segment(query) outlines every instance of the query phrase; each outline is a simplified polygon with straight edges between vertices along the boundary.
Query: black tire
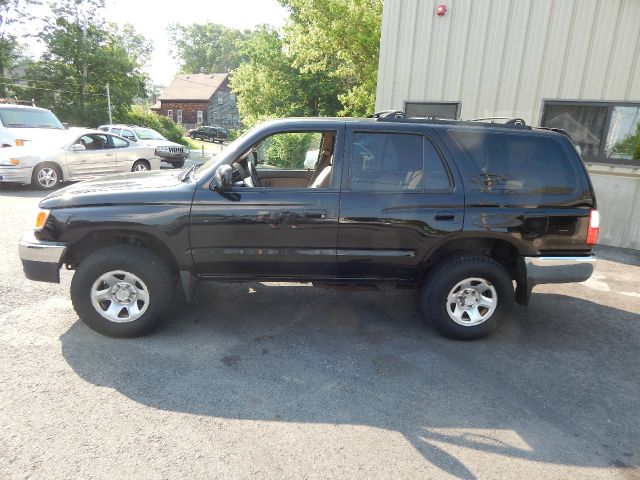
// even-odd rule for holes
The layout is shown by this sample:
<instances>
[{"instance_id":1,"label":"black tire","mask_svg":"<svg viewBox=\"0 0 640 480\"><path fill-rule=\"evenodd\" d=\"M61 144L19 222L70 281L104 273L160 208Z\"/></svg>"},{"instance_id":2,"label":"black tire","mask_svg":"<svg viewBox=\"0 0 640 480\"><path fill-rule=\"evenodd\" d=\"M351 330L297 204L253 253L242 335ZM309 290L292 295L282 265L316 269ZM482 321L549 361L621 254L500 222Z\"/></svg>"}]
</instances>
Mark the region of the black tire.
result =
<instances>
[{"instance_id":1,"label":"black tire","mask_svg":"<svg viewBox=\"0 0 640 480\"><path fill-rule=\"evenodd\" d=\"M150 171L151 169L149 162L146 160L140 159L142 160L137 160L132 166L131 172L143 171Z\"/></svg>"},{"instance_id":2,"label":"black tire","mask_svg":"<svg viewBox=\"0 0 640 480\"><path fill-rule=\"evenodd\" d=\"M421 308L424 314L438 332L449 338L464 340L470 340L484 337L496 329L512 309L514 301L514 291L511 277L502 265L491 258L483 255L461 254L445 259L435 266L428 274L423 284L420 297ZM449 295L458 284L468 279L483 279L487 283L475 282L479 289L488 286L496 291L495 309L492 314L490 308L482 306L476 307L481 316L488 315L481 323L474 325L465 325L456 322L452 317L456 315L455 311L463 312L468 306L458 309L453 303L453 308L448 311L450 305L447 299ZM466 317L458 320L464 323L473 321L467 312ZM462 299L459 301L474 301L473 293L474 288L470 288L471 300ZM493 296L492 290L486 290L488 298ZM459 289L456 293L462 295L463 290Z\"/></svg>"},{"instance_id":3,"label":"black tire","mask_svg":"<svg viewBox=\"0 0 640 480\"><path fill-rule=\"evenodd\" d=\"M160 315L171 301L174 289L174 282L170 270L160 258L148 249L126 245L116 245L103 248L93 253L80 263L73 277L71 285L71 298L73 306L80 319L93 330L111 337L136 337L151 333L160 323ZM142 281L140 290L147 290L148 304L142 315L131 321L117 322L104 317L92 303L92 291L99 278L112 271L121 271L132 274ZM110 299L99 304L105 313L111 303ZM106 284L103 288L113 289L113 286ZM118 273L116 277L122 276L122 282L127 278ZM129 304L140 304L136 301Z\"/></svg>"},{"instance_id":4,"label":"black tire","mask_svg":"<svg viewBox=\"0 0 640 480\"><path fill-rule=\"evenodd\" d=\"M62 178L60 169L57 165L50 163L44 163L36 166L32 173L32 185L36 188L43 190L52 190L59 186Z\"/></svg>"},{"instance_id":5,"label":"black tire","mask_svg":"<svg viewBox=\"0 0 640 480\"><path fill-rule=\"evenodd\" d=\"M190 137L193 139L196 139L196 135L193 133L191 135L190 133Z\"/></svg>"},{"instance_id":6,"label":"black tire","mask_svg":"<svg viewBox=\"0 0 640 480\"><path fill-rule=\"evenodd\" d=\"M185 161L184 160L180 161L172 162L173 169L174 168L183 168Z\"/></svg>"}]
</instances>

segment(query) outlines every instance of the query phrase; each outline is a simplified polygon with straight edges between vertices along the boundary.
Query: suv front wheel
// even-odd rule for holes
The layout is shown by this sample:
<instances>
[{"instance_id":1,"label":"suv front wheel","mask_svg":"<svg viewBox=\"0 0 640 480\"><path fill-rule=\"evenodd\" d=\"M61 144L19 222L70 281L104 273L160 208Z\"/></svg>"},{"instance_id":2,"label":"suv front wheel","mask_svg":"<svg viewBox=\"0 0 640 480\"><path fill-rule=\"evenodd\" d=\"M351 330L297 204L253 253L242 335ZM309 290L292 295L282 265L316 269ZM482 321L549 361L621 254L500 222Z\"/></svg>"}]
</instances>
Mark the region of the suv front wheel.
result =
<instances>
[{"instance_id":1,"label":"suv front wheel","mask_svg":"<svg viewBox=\"0 0 640 480\"><path fill-rule=\"evenodd\" d=\"M159 316L170 300L173 289L170 271L162 260L152 252L143 248L126 245L117 245L104 248L88 256L78 267L73 277L71 285L71 297L73 306L80 319L95 331L113 337L134 337L147 334L159 325Z\"/></svg>"},{"instance_id":2,"label":"suv front wheel","mask_svg":"<svg viewBox=\"0 0 640 480\"><path fill-rule=\"evenodd\" d=\"M511 277L502 265L491 258L481 255L469 255L461 254L442 261L426 276L421 293L421 306L424 313L436 330L449 338L460 339L474 339L483 337L491 333L510 312L514 302L514 291Z\"/></svg>"}]
</instances>

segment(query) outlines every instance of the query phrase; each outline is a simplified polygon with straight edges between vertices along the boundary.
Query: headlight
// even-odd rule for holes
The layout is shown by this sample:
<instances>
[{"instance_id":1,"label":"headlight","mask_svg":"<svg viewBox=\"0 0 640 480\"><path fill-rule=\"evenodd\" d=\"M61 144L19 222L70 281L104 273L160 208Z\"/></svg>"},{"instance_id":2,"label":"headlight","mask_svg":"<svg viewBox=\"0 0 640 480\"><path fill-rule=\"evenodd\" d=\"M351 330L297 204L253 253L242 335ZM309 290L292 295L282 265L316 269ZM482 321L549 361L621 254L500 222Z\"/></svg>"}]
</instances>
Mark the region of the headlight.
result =
<instances>
[{"instance_id":1,"label":"headlight","mask_svg":"<svg viewBox=\"0 0 640 480\"><path fill-rule=\"evenodd\" d=\"M158 146L157 148L156 146L156 151L170 152L170 147L166 146Z\"/></svg>"},{"instance_id":2,"label":"headlight","mask_svg":"<svg viewBox=\"0 0 640 480\"><path fill-rule=\"evenodd\" d=\"M18 159L14 158L9 158L11 159L5 159L0 162L0 165L5 166L15 166L19 165L20 161Z\"/></svg>"},{"instance_id":3,"label":"headlight","mask_svg":"<svg viewBox=\"0 0 640 480\"><path fill-rule=\"evenodd\" d=\"M41 209L38 213L36 219L34 228L37 232L38 231L43 229L47 221L50 211L51 210L45 209Z\"/></svg>"}]
</instances>

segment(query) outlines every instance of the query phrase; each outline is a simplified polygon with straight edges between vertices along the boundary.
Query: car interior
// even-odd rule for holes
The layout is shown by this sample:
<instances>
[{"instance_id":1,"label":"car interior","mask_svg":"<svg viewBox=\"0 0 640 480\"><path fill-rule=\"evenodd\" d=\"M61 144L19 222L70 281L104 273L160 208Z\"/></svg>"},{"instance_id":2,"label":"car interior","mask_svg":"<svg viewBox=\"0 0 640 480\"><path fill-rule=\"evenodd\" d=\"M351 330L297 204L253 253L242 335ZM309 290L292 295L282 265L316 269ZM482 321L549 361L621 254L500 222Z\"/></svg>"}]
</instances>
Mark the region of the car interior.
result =
<instances>
[{"instance_id":1,"label":"car interior","mask_svg":"<svg viewBox=\"0 0 640 480\"><path fill-rule=\"evenodd\" d=\"M273 135L262 140L253 146L232 164L234 171L234 184L238 187L300 188L325 189L331 187L334 148L335 144L336 132L330 131L323 132L309 132L278 134ZM310 154L318 155L312 168L304 168L305 158Z\"/></svg>"}]
</instances>

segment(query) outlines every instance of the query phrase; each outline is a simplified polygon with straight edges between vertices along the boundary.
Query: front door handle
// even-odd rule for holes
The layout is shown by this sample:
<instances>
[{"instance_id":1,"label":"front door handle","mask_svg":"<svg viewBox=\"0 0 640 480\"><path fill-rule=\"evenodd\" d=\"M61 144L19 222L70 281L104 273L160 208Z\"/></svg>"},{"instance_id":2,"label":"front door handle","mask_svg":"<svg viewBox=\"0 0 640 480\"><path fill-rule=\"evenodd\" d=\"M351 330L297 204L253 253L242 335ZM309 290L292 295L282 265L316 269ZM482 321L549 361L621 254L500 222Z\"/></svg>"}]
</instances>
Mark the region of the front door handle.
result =
<instances>
[{"instance_id":1,"label":"front door handle","mask_svg":"<svg viewBox=\"0 0 640 480\"><path fill-rule=\"evenodd\" d=\"M450 210L437 210L434 214L435 220L442 221L453 221L455 218L455 212Z\"/></svg>"},{"instance_id":2,"label":"front door handle","mask_svg":"<svg viewBox=\"0 0 640 480\"><path fill-rule=\"evenodd\" d=\"M307 218L317 218L324 219L326 216L326 210L322 209L305 209L304 212L304 216Z\"/></svg>"}]
</instances>

